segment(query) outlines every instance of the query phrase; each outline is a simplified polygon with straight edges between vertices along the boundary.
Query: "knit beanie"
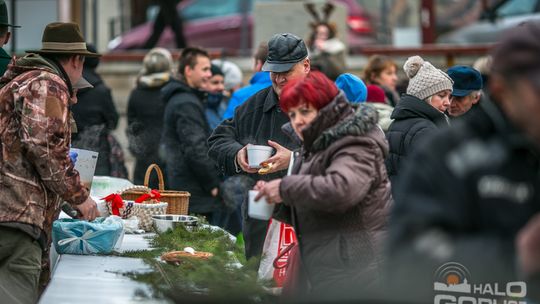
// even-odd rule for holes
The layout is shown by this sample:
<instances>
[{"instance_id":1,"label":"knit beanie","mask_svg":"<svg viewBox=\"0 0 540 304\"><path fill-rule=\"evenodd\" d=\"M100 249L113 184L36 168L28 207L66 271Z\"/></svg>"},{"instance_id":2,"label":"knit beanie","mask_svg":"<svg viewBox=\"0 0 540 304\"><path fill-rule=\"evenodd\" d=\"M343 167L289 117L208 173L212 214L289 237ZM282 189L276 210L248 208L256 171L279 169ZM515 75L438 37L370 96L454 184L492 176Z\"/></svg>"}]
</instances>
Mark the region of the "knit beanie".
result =
<instances>
[{"instance_id":1,"label":"knit beanie","mask_svg":"<svg viewBox=\"0 0 540 304\"><path fill-rule=\"evenodd\" d=\"M367 85L367 102L386 103L386 98L385 93L383 89L377 85Z\"/></svg>"},{"instance_id":2,"label":"knit beanie","mask_svg":"<svg viewBox=\"0 0 540 304\"><path fill-rule=\"evenodd\" d=\"M430 63L424 60L419 56L414 56L408 58L403 67L404 70L407 76L410 80L406 92L407 94L412 95L422 100L423 100L439 92L446 90L452 91L453 83L452 79L444 72L436 68Z\"/></svg>"},{"instance_id":3,"label":"knit beanie","mask_svg":"<svg viewBox=\"0 0 540 304\"><path fill-rule=\"evenodd\" d=\"M354 75L349 73L344 73L337 78L335 82L336 86L344 92L349 102L353 103L358 103L366 101L367 91L366 85L364 83L361 79Z\"/></svg>"},{"instance_id":4,"label":"knit beanie","mask_svg":"<svg viewBox=\"0 0 540 304\"><path fill-rule=\"evenodd\" d=\"M219 59L215 59L210 62L216 65L221 69L224 74L224 85L226 90L231 90L238 86L242 85L243 75L242 71L240 69L236 64L232 62Z\"/></svg>"}]
</instances>

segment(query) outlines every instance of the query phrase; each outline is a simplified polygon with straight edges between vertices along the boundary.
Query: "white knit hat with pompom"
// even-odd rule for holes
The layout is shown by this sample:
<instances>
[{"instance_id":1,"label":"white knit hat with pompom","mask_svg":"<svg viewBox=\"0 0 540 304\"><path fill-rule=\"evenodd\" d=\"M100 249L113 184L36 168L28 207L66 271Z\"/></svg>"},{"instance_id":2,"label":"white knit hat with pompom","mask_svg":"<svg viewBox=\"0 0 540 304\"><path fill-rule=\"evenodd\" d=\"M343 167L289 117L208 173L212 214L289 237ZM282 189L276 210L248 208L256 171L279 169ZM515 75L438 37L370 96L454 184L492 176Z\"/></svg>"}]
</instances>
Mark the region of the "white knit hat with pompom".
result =
<instances>
[{"instance_id":1,"label":"white knit hat with pompom","mask_svg":"<svg viewBox=\"0 0 540 304\"><path fill-rule=\"evenodd\" d=\"M444 90L452 90L453 82L451 78L444 72L436 68L430 63L424 60L419 56L414 56L408 58L403 67L404 70L407 76L410 80L406 93L414 96L422 100L423 100Z\"/></svg>"}]
</instances>

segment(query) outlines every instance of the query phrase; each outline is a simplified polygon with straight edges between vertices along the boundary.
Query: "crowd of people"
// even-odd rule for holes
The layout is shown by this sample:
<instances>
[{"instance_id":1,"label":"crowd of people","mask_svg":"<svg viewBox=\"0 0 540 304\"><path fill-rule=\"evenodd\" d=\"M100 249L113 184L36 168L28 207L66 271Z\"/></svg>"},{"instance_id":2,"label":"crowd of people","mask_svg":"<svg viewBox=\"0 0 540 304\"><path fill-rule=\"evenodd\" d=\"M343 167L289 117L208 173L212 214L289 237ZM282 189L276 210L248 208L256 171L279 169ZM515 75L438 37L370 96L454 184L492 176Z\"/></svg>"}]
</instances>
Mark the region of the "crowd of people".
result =
<instances>
[{"instance_id":1,"label":"crowd of people","mask_svg":"<svg viewBox=\"0 0 540 304\"><path fill-rule=\"evenodd\" d=\"M128 101L128 149L136 158L133 182L141 185L147 165L157 163L166 171L166 188L191 192L189 213L205 216L211 224L220 226L235 235L243 233L246 258L261 258L269 221L250 218L247 209L248 191L253 189L275 208L272 217L295 228L299 258L290 261L290 281L295 287L292 300L422 303L433 301L433 273L446 262L465 264L477 283L527 281L526 298L540 300L540 217L539 213L540 127L536 114L540 114L540 22L525 23L509 31L491 51L490 67L481 71L461 64L443 71L419 56L411 56L402 67L407 79L404 86L398 83L398 63L383 55L372 56L364 68L363 80L354 74L325 70L326 64L313 64L312 57L321 60L322 40L334 39L331 25L315 13L314 34L306 41L291 33L277 33L254 51L253 75L248 86L241 87L242 73L228 61L212 60L206 50L196 47L183 47L176 69L170 52L162 48L151 49L144 58L141 70ZM41 49L28 51L27 56L12 58L0 82L0 230L0 297L12 303L34 303L48 279L48 254L52 222L58 217L62 200L78 210L80 219L92 221L98 215L96 204L82 184L68 154L70 146L100 151L96 174L128 177L120 147L111 133L119 120L109 89L95 71L100 55L85 40L76 24L55 22L44 28ZM273 153L263 164L267 166L265 174L249 165L247 149L251 145L271 146ZM12 24L0 23L0 34ZM150 180L150 187L157 187L157 180Z\"/></svg>"}]
</instances>

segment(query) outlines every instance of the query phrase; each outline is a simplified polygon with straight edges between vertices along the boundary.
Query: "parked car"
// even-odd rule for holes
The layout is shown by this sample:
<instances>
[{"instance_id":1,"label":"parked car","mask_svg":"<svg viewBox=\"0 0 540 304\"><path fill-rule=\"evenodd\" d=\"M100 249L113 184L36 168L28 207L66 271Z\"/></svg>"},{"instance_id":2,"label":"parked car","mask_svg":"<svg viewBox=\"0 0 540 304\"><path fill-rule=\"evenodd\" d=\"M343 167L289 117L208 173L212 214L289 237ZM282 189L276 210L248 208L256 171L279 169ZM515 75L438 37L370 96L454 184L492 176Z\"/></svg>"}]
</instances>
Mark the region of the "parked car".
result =
<instances>
[{"instance_id":1,"label":"parked car","mask_svg":"<svg viewBox=\"0 0 540 304\"><path fill-rule=\"evenodd\" d=\"M531 20L540 20L540 0L503 0L498 2L493 7L486 9L482 17L476 22L456 30L440 36L436 42L455 44L476 44L496 42L502 32L523 22Z\"/></svg>"},{"instance_id":2,"label":"parked car","mask_svg":"<svg viewBox=\"0 0 540 304\"><path fill-rule=\"evenodd\" d=\"M252 11L254 0L185 0L179 3L179 11L182 15L184 22L184 34L189 44L210 48L222 48L229 52L235 53L244 48L250 48L252 43L252 30L253 26ZM331 0L346 6L348 13L347 23L348 31L347 38L349 49L353 51L367 44L375 42L374 33L368 13L354 0ZM110 41L108 46L110 50L124 50L141 48L150 35L153 27L153 22L149 21L126 32ZM167 27L158 42L158 46L169 48L175 48L174 33ZM241 39L243 30L247 33L245 41ZM242 14L243 10L247 14Z\"/></svg>"}]
</instances>

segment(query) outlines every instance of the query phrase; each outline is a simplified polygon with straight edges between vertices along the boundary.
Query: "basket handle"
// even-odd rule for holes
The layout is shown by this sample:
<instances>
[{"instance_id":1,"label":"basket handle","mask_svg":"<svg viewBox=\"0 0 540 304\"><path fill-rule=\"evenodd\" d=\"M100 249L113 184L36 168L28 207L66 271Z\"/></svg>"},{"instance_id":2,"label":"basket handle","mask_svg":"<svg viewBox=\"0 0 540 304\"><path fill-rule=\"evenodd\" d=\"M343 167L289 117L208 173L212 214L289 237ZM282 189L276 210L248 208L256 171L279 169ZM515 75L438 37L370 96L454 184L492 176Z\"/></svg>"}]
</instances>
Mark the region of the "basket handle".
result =
<instances>
[{"instance_id":1,"label":"basket handle","mask_svg":"<svg viewBox=\"0 0 540 304\"><path fill-rule=\"evenodd\" d=\"M135 185L136 186L131 186L118 191L117 194L121 194L120 195L127 191L134 190L138 190L147 191L145 192L150 193L151 191L151 189L145 186L141 186Z\"/></svg>"},{"instance_id":2,"label":"basket handle","mask_svg":"<svg viewBox=\"0 0 540 304\"><path fill-rule=\"evenodd\" d=\"M163 174L161 170L157 164L151 164L147 169L145 174L144 185L145 187L149 188L149 180L152 170L155 170L156 172L158 177L159 191L163 191L164 189L164 179Z\"/></svg>"}]
</instances>

